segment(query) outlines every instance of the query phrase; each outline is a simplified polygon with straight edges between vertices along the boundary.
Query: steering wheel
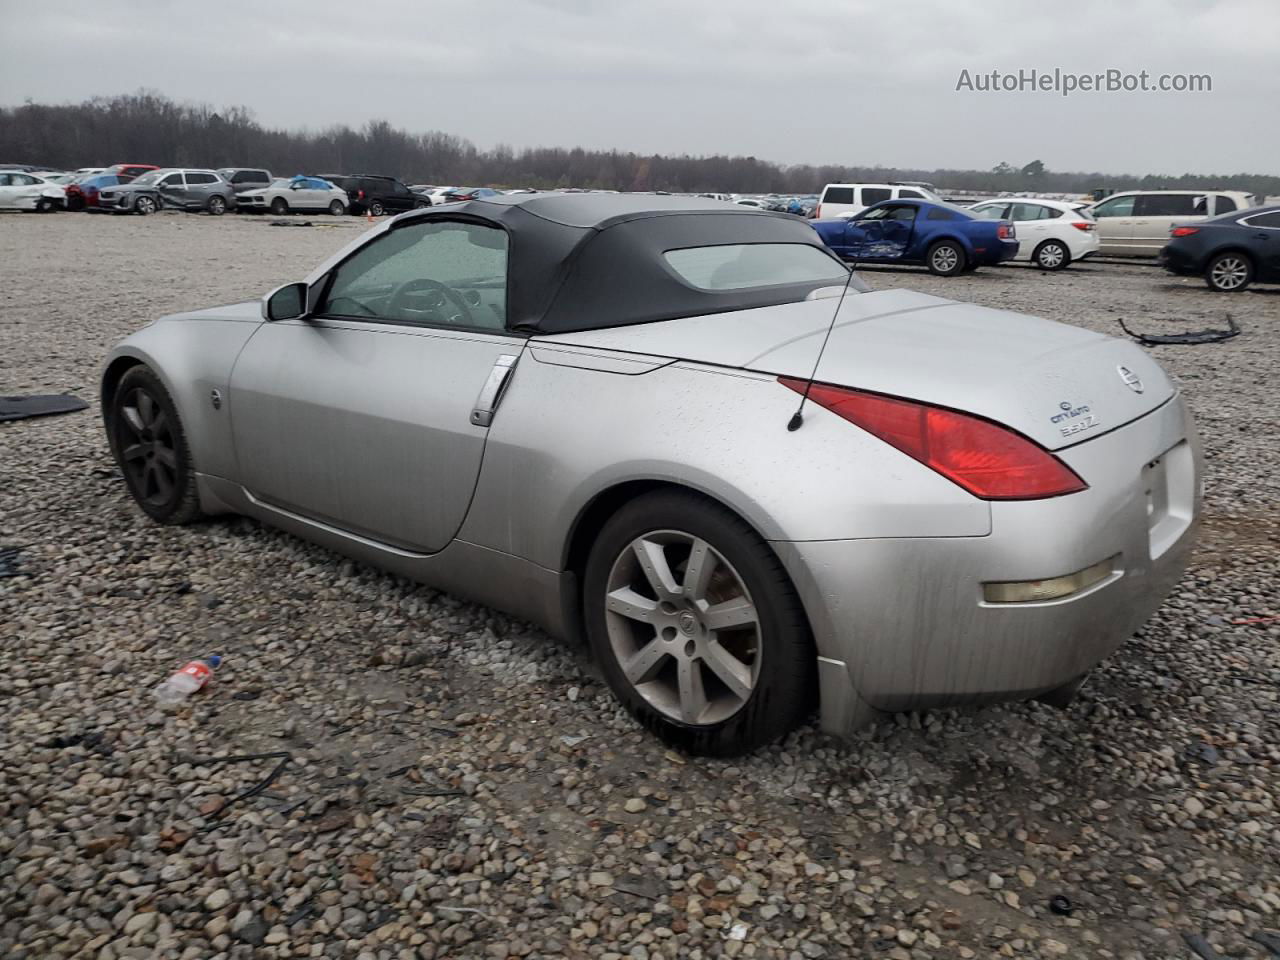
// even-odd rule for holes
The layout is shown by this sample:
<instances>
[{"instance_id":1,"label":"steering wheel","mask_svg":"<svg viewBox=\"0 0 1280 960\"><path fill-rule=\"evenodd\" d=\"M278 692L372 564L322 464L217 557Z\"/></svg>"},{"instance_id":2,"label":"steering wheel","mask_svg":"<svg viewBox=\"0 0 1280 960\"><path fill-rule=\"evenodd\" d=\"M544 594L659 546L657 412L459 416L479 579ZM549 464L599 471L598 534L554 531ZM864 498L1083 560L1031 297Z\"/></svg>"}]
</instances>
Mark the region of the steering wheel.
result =
<instances>
[{"instance_id":1,"label":"steering wheel","mask_svg":"<svg viewBox=\"0 0 1280 960\"><path fill-rule=\"evenodd\" d=\"M444 299L452 302L461 312L454 317L449 318L451 323L459 319L467 326L476 326L474 318L468 305L454 289L438 281L427 278L413 278L400 285L393 293L388 304L388 312L394 315L399 310L408 308L407 300L410 295L422 289L437 291Z\"/></svg>"}]
</instances>

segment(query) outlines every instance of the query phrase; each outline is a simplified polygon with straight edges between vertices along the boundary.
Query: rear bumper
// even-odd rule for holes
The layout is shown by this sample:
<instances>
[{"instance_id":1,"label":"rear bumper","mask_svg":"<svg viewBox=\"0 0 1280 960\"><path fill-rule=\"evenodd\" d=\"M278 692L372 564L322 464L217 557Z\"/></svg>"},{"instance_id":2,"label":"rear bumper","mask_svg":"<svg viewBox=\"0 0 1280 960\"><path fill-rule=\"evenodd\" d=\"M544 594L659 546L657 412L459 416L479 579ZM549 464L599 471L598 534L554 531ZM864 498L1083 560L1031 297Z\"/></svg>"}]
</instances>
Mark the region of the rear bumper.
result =
<instances>
[{"instance_id":1,"label":"rear bumper","mask_svg":"<svg viewBox=\"0 0 1280 960\"><path fill-rule=\"evenodd\" d=\"M1160 265L1167 271L1177 274L1201 273L1201 267L1196 258L1187 252L1176 247L1166 246L1160 251L1159 258Z\"/></svg>"},{"instance_id":2,"label":"rear bumper","mask_svg":"<svg viewBox=\"0 0 1280 960\"><path fill-rule=\"evenodd\" d=\"M823 661L823 726L831 732L845 733L871 713L1027 698L1059 687L1087 672L1139 628L1172 590L1185 568L1198 522L1201 476L1199 447L1180 395L1157 410L1124 428L1059 453L1091 486L1085 492L1049 500L991 503L992 532L986 537L914 538L775 543L805 605ZM982 584L1042 580L1069 575L1106 561L1111 570L1102 580L1056 600L1028 603L995 603L986 601Z\"/></svg>"},{"instance_id":3,"label":"rear bumper","mask_svg":"<svg viewBox=\"0 0 1280 960\"><path fill-rule=\"evenodd\" d=\"M1015 240L997 240L981 247L975 246L974 251L975 262L981 265L992 265L1015 259L1019 249L1019 242Z\"/></svg>"}]
</instances>

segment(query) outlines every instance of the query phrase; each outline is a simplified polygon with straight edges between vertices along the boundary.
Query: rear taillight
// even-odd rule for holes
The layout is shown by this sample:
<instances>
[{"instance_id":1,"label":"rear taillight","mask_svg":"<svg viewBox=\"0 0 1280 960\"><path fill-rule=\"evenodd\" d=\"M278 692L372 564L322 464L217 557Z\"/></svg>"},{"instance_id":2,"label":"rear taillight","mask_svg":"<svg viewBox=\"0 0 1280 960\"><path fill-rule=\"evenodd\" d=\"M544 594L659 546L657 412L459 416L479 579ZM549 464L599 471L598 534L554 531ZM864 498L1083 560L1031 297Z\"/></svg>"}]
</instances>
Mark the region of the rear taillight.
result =
<instances>
[{"instance_id":1,"label":"rear taillight","mask_svg":"<svg viewBox=\"0 0 1280 960\"><path fill-rule=\"evenodd\" d=\"M1000 239L1012 239L1017 235L1013 224L1002 222L997 225L997 234Z\"/></svg>"},{"instance_id":2,"label":"rear taillight","mask_svg":"<svg viewBox=\"0 0 1280 960\"><path fill-rule=\"evenodd\" d=\"M358 199L363 199L365 195L365 192L361 189L359 190L358 191Z\"/></svg>"},{"instance_id":3,"label":"rear taillight","mask_svg":"<svg viewBox=\"0 0 1280 960\"><path fill-rule=\"evenodd\" d=\"M1199 228L1190 226L1176 226L1171 228L1170 235L1173 237L1181 237L1193 235L1199 232Z\"/></svg>"},{"instance_id":4,"label":"rear taillight","mask_svg":"<svg viewBox=\"0 0 1280 960\"><path fill-rule=\"evenodd\" d=\"M1079 230L1086 232L1092 231L1096 228L1096 224L1093 222L1082 221L1072 222L1072 226Z\"/></svg>"},{"instance_id":5,"label":"rear taillight","mask_svg":"<svg viewBox=\"0 0 1280 960\"><path fill-rule=\"evenodd\" d=\"M1043 448L1011 430L974 416L925 404L850 389L814 383L808 398L894 447L984 500L1021 500L1053 497L1085 490L1088 486L1065 464ZM778 382L803 395L808 381L783 377Z\"/></svg>"}]
</instances>

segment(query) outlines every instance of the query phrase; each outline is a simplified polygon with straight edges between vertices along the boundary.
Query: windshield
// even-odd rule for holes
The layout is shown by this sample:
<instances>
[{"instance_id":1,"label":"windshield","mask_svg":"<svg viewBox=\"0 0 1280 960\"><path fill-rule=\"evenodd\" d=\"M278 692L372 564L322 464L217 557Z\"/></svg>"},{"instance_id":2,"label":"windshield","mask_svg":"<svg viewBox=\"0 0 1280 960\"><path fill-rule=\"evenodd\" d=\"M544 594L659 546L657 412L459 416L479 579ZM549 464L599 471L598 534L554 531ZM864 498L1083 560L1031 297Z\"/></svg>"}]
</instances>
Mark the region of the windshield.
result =
<instances>
[{"instance_id":1,"label":"windshield","mask_svg":"<svg viewBox=\"0 0 1280 960\"><path fill-rule=\"evenodd\" d=\"M155 183L161 176L168 172L163 170L150 171L136 178L131 182L137 184L146 184Z\"/></svg>"}]
</instances>

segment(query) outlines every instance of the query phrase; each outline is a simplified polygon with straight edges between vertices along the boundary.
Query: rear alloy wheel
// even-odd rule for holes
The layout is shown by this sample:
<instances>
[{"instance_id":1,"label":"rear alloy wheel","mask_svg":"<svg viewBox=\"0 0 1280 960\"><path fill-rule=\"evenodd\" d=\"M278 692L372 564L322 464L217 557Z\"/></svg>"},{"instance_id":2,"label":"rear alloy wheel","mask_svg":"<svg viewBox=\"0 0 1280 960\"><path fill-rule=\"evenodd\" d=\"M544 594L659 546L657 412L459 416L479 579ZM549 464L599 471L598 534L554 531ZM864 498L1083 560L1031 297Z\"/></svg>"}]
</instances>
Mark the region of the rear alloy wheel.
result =
<instances>
[{"instance_id":1,"label":"rear alloy wheel","mask_svg":"<svg viewBox=\"0 0 1280 960\"><path fill-rule=\"evenodd\" d=\"M368 205L369 214L375 217L382 217L385 213L385 208L381 201L374 200Z\"/></svg>"},{"instance_id":2,"label":"rear alloy wheel","mask_svg":"<svg viewBox=\"0 0 1280 960\"><path fill-rule=\"evenodd\" d=\"M280 216L287 214L289 211L289 206L286 200L280 196L272 200L270 206L270 211L273 215Z\"/></svg>"},{"instance_id":3,"label":"rear alloy wheel","mask_svg":"<svg viewBox=\"0 0 1280 960\"><path fill-rule=\"evenodd\" d=\"M776 556L749 526L727 510L696 495L675 491L650 494L629 503L605 524L591 552L585 575L585 609L590 644L616 696L644 726L672 745L692 753L723 756L751 751L780 737L801 723L816 703L816 656L803 610Z\"/></svg>"},{"instance_id":4,"label":"rear alloy wheel","mask_svg":"<svg viewBox=\"0 0 1280 960\"><path fill-rule=\"evenodd\" d=\"M213 195L208 202L207 209L209 214L215 216L221 216L226 212L227 204L225 198L219 195Z\"/></svg>"},{"instance_id":5,"label":"rear alloy wheel","mask_svg":"<svg viewBox=\"0 0 1280 960\"><path fill-rule=\"evenodd\" d=\"M1254 268L1251 260L1245 255L1234 252L1227 252L1216 256L1209 262L1205 275L1207 285L1216 292L1235 292L1245 289L1253 279Z\"/></svg>"},{"instance_id":6,"label":"rear alloy wheel","mask_svg":"<svg viewBox=\"0 0 1280 960\"><path fill-rule=\"evenodd\" d=\"M329 204L328 211L331 216L340 216L344 214L345 208L342 202L335 199Z\"/></svg>"},{"instance_id":7,"label":"rear alloy wheel","mask_svg":"<svg viewBox=\"0 0 1280 960\"><path fill-rule=\"evenodd\" d=\"M942 276L953 276L963 271L966 264L966 257L962 248L952 240L937 242L929 248L926 258L926 263L930 272Z\"/></svg>"},{"instance_id":8,"label":"rear alloy wheel","mask_svg":"<svg viewBox=\"0 0 1280 960\"><path fill-rule=\"evenodd\" d=\"M201 516L192 461L183 429L175 405L163 384L150 368L139 365L128 370L117 385L108 414L108 435L113 454L134 500L149 517L164 524L184 524Z\"/></svg>"},{"instance_id":9,"label":"rear alloy wheel","mask_svg":"<svg viewBox=\"0 0 1280 960\"><path fill-rule=\"evenodd\" d=\"M1047 240L1036 249L1033 259L1037 266L1045 270L1054 271L1064 269L1071 261L1069 250L1064 244L1056 240Z\"/></svg>"},{"instance_id":10,"label":"rear alloy wheel","mask_svg":"<svg viewBox=\"0 0 1280 960\"><path fill-rule=\"evenodd\" d=\"M157 211L157 206L156 201L151 197L143 195L137 198L134 205L135 212L141 215L149 215Z\"/></svg>"}]
</instances>

